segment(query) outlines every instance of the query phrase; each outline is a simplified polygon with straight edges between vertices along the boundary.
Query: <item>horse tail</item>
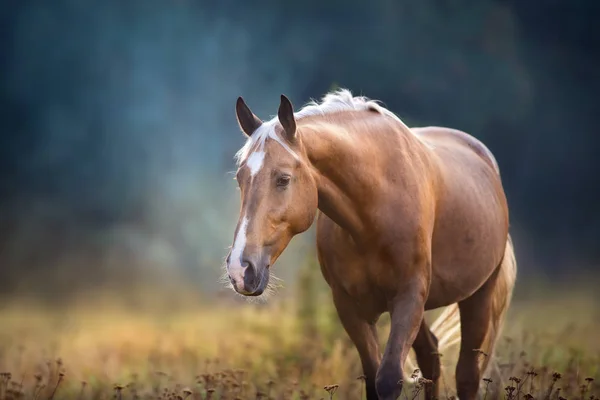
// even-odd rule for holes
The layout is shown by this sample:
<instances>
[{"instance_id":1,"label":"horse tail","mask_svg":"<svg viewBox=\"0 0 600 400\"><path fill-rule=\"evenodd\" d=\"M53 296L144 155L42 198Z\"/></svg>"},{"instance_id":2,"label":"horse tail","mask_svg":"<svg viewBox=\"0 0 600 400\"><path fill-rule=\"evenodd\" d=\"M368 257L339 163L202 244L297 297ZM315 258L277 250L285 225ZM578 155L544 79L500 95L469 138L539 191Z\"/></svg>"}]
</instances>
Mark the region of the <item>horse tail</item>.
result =
<instances>
[{"instance_id":1,"label":"horse tail","mask_svg":"<svg viewBox=\"0 0 600 400\"><path fill-rule=\"evenodd\" d=\"M517 264L512 239L509 233L504 255L492 297L492 305L490 325L481 349L488 355L483 357L481 368L482 375L488 373L488 367L491 366L490 361L494 360L494 352L497 340L501 333L506 313L510 305L517 274ZM493 366L498 373L498 365L494 361Z\"/></svg>"},{"instance_id":2,"label":"horse tail","mask_svg":"<svg viewBox=\"0 0 600 400\"><path fill-rule=\"evenodd\" d=\"M459 343L461 338L460 333L460 315L458 305L459 304L455 303L446 307L440 315L431 325L430 330L438 340L438 351L441 355L447 349L454 345Z\"/></svg>"}]
</instances>

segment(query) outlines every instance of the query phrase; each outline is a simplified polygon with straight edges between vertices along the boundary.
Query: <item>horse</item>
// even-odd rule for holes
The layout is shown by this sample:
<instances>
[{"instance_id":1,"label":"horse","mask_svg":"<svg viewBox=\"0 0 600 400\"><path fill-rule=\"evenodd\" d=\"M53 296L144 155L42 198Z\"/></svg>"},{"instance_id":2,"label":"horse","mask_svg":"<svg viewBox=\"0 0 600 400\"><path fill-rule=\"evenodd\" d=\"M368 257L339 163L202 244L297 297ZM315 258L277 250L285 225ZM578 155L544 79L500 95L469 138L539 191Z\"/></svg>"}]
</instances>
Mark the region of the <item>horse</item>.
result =
<instances>
[{"instance_id":1,"label":"horse","mask_svg":"<svg viewBox=\"0 0 600 400\"><path fill-rule=\"evenodd\" d=\"M320 102L313 100L296 112L288 97L282 94L277 115L264 122L252 112L241 96L236 101L236 116L239 127L248 139L235 156L237 163L236 179L240 190L241 204L239 217L225 265L229 283L237 293L246 296L260 296L268 286L271 268L294 236L306 231L317 220L316 239L318 261L343 328L355 346L361 361L368 400L390 400L399 398L403 385L403 367L412 347L426 384L426 398L433 399L439 396L440 356L437 337L424 320L424 311L447 306L442 323L445 332L460 328L460 349L455 374L457 395L462 400L475 399L494 350L515 285L517 268L509 226L508 206L497 161L488 148L476 138L460 130L435 126L411 128L378 101L342 89L326 93ZM386 311L390 316L390 333L382 356L377 339L376 322Z\"/></svg>"}]
</instances>

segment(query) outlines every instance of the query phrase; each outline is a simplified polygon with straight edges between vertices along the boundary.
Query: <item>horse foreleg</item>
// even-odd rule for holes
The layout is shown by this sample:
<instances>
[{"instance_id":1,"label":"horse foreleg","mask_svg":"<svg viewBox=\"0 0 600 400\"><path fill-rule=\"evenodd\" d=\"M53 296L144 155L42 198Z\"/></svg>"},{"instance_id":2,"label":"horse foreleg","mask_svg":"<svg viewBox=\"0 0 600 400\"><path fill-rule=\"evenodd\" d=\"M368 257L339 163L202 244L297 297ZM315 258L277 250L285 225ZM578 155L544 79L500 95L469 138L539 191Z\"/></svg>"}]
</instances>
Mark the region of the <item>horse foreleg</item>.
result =
<instances>
[{"instance_id":1,"label":"horse foreleg","mask_svg":"<svg viewBox=\"0 0 600 400\"><path fill-rule=\"evenodd\" d=\"M439 398L439 390L438 381L441 373L440 358L438 351L438 343L437 339L423 319L420 328L413 344L418 365L424 378L433 381L425 386L425 400L431 400Z\"/></svg>"},{"instance_id":2,"label":"horse foreleg","mask_svg":"<svg viewBox=\"0 0 600 400\"><path fill-rule=\"evenodd\" d=\"M365 381L367 400L378 400L375 384L376 373L380 363L381 356L379 348L376 326L373 322L369 322L360 317L356 311L356 303L343 292L333 290L333 298L336 309L341 322L345 330L356 347L360 357L364 375L365 375Z\"/></svg>"},{"instance_id":3,"label":"horse foreleg","mask_svg":"<svg viewBox=\"0 0 600 400\"><path fill-rule=\"evenodd\" d=\"M420 328L424 313L425 291L422 287L412 286L399 291L391 306L391 329L381 365L377 374L376 383L377 392L381 400L395 400L400 396L402 389L402 368L406 360L407 356Z\"/></svg>"}]
</instances>

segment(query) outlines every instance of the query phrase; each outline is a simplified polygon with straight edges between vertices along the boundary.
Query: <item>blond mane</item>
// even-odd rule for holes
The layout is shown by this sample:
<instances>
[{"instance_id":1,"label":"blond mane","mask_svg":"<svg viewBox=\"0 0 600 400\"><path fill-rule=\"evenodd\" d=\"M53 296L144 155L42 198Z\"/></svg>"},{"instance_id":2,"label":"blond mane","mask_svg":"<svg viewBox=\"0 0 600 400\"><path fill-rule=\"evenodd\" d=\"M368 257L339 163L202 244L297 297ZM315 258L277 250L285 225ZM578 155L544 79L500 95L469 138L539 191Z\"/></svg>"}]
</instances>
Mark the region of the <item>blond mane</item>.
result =
<instances>
[{"instance_id":1,"label":"blond mane","mask_svg":"<svg viewBox=\"0 0 600 400\"><path fill-rule=\"evenodd\" d=\"M313 99L294 114L297 120L310 116L327 115L340 112L351 111L364 111L368 110L377 112L382 115L390 117L405 126L401 119L392 112L379 104L379 101L370 99L363 96L354 96L349 89L340 89L327 93L319 103ZM278 136L274 128L278 122L277 115L270 120L263 123L248 139L245 144L235 155L236 162L238 166L249 156L253 149L257 147L262 149L267 139L272 139L278 142L289 152L293 155L297 156L286 143L284 139Z\"/></svg>"}]
</instances>

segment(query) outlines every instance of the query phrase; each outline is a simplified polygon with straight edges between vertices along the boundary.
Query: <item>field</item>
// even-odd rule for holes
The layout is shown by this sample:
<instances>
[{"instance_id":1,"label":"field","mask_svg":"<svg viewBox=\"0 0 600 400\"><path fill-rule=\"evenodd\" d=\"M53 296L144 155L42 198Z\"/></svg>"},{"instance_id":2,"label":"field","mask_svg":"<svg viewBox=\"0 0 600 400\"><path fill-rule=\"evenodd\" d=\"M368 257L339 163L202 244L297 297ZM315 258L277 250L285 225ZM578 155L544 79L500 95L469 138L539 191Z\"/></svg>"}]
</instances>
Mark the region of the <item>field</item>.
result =
<instances>
[{"instance_id":1,"label":"field","mask_svg":"<svg viewBox=\"0 0 600 400\"><path fill-rule=\"evenodd\" d=\"M358 356L343 332L332 308L328 294L318 282L300 278L297 290L287 289L263 303L249 303L227 292L217 298L203 299L178 292L136 292L136 296L101 293L54 305L21 299L4 303L0 309L0 399L112 399L330 399L364 399ZM600 379L600 305L593 290L582 291L564 287L555 287L537 291L532 289L522 290L513 303L498 351L503 377L502 382L490 382L500 388L504 398L516 398L589 399L600 396L599 385L591 379ZM451 349L443 357L442 399L454 396L453 372L457 349ZM406 399L423 397L418 384L405 386ZM386 319L382 317L380 333L383 343L387 334Z\"/></svg>"}]
</instances>

